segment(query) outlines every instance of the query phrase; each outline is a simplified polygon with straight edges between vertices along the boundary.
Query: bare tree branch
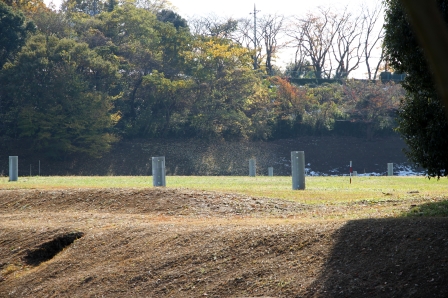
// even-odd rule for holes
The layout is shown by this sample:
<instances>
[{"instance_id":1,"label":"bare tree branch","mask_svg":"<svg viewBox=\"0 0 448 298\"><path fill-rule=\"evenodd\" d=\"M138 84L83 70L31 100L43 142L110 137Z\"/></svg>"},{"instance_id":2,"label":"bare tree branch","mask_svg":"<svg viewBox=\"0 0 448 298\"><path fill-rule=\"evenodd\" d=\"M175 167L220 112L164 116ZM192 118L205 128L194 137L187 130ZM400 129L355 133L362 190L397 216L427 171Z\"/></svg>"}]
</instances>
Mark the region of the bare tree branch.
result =
<instances>
[{"instance_id":1,"label":"bare tree branch","mask_svg":"<svg viewBox=\"0 0 448 298\"><path fill-rule=\"evenodd\" d=\"M362 39L361 39L363 27L359 25L362 23L361 17L353 17L353 14L348 13L346 9L342 15L338 16L340 25L335 41L332 46L333 51L333 55L337 65L335 73L335 78L347 78L350 72L358 68L361 61L362 55L360 52L362 51Z\"/></svg>"},{"instance_id":2,"label":"bare tree branch","mask_svg":"<svg viewBox=\"0 0 448 298\"><path fill-rule=\"evenodd\" d=\"M261 33L264 41L265 48L265 60L266 70L268 74L272 74L273 68L272 62L274 61L278 50L285 46L285 44L279 44L279 39L284 30L284 25L283 27L284 20L284 16L272 15L266 15L262 17L259 23Z\"/></svg>"},{"instance_id":3,"label":"bare tree branch","mask_svg":"<svg viewBox=\"0 0 448 298\"><path fill-rule=\"evenodd\" d=\"M238 21L237 37L238 36L236 41L240 44L248 49L252 50L254 52L253 56L254 62L254 69L257 69L260 61L264 58L262 57L263 43L263 35L260 26L257 26L256 40L254 40L255 36L254 35L254 24L252 19L248 18L243 18ZM254 44L258 45L256 49L254 49Z\"/></svg>"},{"instance_id":4,"label":"bare tree branch","mask_svg":"<svg viewBox=\"0 0 448 298\"><path fill-rule=\"evenodd\" d=\"M151 12L156 13L164 9L175 10L175 6L168 0L136 0L135 3L137 7L142 8L146 10Z\"/></svg>"},{"instance_id":5,"label":"bare tree branch","mask_svg":"<svg viewBox=\"0 0 448 298\"><path fill-rule=\"evenodd\" d=\"M223 18L218 16L214 14L209 15L204 17L193 18L189 19L189 23L191 32L195 35L205 36L212 37L217 37L230 40L235 41L236 37L236 33L238 25L238 21L231 18Z\"/></svg>"},{"instance_id":6,"label":"bare tree branch","mask_svg":"<svg viewBox=\"0 0 448 298\"><path fill-rule=\"evenodd\" d=\"M295 18L293 25L296 28L299 35L294 36L295 42L303 48L303 52L310 60L313 66L316 78L330 78L332 71L330 52L334 40L343 22L333 13L328 9L319 8L319 11L317 15L308 13L305 18Z\"/></svg>"},{"instance_id":7,"label":"bare tree branch","mask_svg":"<svg viewBox=\"0 0 448 298\"><path fill-rule=\"evenodd\" d=\"M372 59L372 53L378 46L382 46L381 44L384 37L384 33L382 25L376 35L374 30L378 27L377 23L382 15L383 7L382 3L373 8L373 10L367 9L369 8L364 8L363 24L364 30L363 41L364 39L364 50L363 48L364 60L366 65L368 77L369 80L376 80L378 72L381 64L384 59L383 50L382 50L380 55L379 60L374 69L373 70L370 64Z\"/></svg>"}]
</instances>

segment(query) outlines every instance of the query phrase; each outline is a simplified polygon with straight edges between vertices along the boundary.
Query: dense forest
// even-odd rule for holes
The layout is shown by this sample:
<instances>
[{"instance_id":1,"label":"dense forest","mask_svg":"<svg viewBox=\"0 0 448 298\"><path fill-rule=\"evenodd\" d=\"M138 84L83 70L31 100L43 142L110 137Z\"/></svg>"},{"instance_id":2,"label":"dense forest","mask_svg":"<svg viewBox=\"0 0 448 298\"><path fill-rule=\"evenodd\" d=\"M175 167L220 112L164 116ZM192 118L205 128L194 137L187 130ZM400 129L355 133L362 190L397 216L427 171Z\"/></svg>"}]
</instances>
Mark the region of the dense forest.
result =
<instances>
[{"instance_id":1,"label":"dense forest","mask_svg":"<svg viewBox=\"0 0 448 298\"><path fill-rule=\"evenodd\" d=\"M0 139L2 143L13 141L27 142L35 151L43 151L54 157L66 156L72 153L83 153L98 157L109 150L112 144L124 139L177 138L198 138L212 140L268 140L304 135L360 134L369 139L376 134L391 131L394 126L395 113L404 94L400 84L376 80L378 69L368 72L369 80L347 79L347 74L363 61L368 64L369 45L368 40L361 41L359 33L357 47L366 50L358 55L356 63L349 68L347 56L352 54L353 44L342 44L349 39L348 31L342 31L330 38L339 42L331 45L334 54L346 49L345 56L334 56L338 67L324 68L326 57L313 56L312 44L301 38L302 55L283 71L275 67L276 49L274 30L284 20L276 16L265 18L258 47L254 47L249 34L248 21L202 18L187 20L171 9L168 1L136 1L66 0L59 11L49 8L39 1L0 0ZM319 21L330 16L330 11L320 10L320 17L310 17L288 33L297 40L298 33L309 34L309 42L319 31L321 37L326 36ZM361 22L361 18L353 20L345 14L332 16L333 23L340 28ZM293 84L291 78L334 79L333 83L302 85Z\"/></svg>"}]
</instances>

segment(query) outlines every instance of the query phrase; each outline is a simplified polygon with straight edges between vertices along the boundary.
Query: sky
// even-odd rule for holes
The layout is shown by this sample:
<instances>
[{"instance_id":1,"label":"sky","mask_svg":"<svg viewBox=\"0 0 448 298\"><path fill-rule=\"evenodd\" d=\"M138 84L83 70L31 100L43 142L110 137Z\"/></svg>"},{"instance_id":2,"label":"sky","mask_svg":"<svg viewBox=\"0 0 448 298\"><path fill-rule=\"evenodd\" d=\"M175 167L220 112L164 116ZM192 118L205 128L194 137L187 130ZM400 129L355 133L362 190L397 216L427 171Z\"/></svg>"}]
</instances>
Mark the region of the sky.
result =
<instances>
[{"instance_id":1,"label":"sky","mask_svg":"<svg viewBox=\"0 0 448 298\"><path fill-rule=\"evenodd\" d=\"M169 0L177 8L177 12L182 16L205 15L212 13L219 15L237 18L246 17L253 11L255 5L260 14L269 14L296 15L300 15L309 11L316 10L319 6L326 7L333 7L341 10L346 7L350 7L354 9L358 9L363 4L371 5L376 0L340 0L338 1L320 0L236 0L212 1L208 0ZM381 0L377 0L379 3Z\"/></svg>"},{"instance_id":2,"label":"sky","mask_svg":"<svg viewBox=\"0 0 448 298\"><path fill-rule=\"evenodd\" d=\"M380 4L382 0L287 0L224 0L220 1L206 0L169 0L181 16L187 19L196 16L205 16L213 14L221 17L244 18L252 18L255 4L257 11L257 15L261 17L265 14L275 14L287 16L295 15L297 16L304 15L308 12L316 11L319 7L330 8L336 11L342 11L346 9L354 13L359 12L362 6L373 7ZM281 68L293 60L293 50L283 49L279 54L279 56L275 64ZM352 72L352 77L359 78L365 78L365 70L361 69ZM44 0L47 5L52 1L58 8L62 0Z\"/></svg>"},{"instance_id":3,"label":"sky","mask_svg":"<svg viewBox=\"0 0 448 298\"><path fill-rule=\"evenodd\" d=\"M169 0L177 9L178 13L186 17L196 15L206 15L212 13L219 15L231 17L246 17L254 8L254 3L261 14L281 14L285 15L300 14L304 12L315 10L318 6L327 7L341 8L348 7L359 8L362 4L371 5L376 2L381 2L381 0L297 0L225 0L221 1L205 0ZM57 8L63 0L43 0L47 5L52 1Z\"/></svg>"},{"instance_id":4,"label":"sky","mask_svg":"<svg viewBox=\"0 0 448 298\"><path fill-rule=\"evenodd\" d=\"M196 16L200 16L213 14L224 17L241 18L253 18L254 3L260 17L265 14L275 14L287 16L295 15L297 16L304 15L308 12L316 11L319 7L330 8L336 11L343 11L346 9L354 13L359 12L362 6L373 7L380 4L381 0L281 0L227 0L221 1L199 0L169 0L176 8L178 13L185 18ZM284 49L279 52L278 58L275 64L282 68L293 60L294 54L294 50L290 49ZM366 68L360 67L359 69L352 72L350 77L361 78L366 78ZM377 55L379 57L379 49Z\"/></svg>"}]
</instances>

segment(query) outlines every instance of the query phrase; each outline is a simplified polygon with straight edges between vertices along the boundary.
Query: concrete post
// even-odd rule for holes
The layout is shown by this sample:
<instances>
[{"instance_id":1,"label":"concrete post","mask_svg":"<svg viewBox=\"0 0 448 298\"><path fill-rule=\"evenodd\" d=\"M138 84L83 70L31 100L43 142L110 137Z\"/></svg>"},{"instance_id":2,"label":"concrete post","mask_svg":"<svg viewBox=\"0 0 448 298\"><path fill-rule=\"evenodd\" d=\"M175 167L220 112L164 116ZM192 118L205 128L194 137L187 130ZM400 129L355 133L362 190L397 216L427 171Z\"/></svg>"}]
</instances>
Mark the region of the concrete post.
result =
<instances>
[{"instance_id":1,"label":"concrete post","mask_svg":"<svg viewBox=\"0 0 448 298\"><path fill-rule=\"evenodd\" d=\"M304 190L305 188L305 160L304 151L292 151L291 153L291 157L292 179L292 189L295 190Z\"/></svg>"},{"instance_id":2,"label":"concrete post","mask_svg":"<svg viewBox=\"0 0 448 298\"><path fill-rule=\"evenodd\" d=\"M161 157L152 157L152 166L153 186L156 187L162 187L166 186L165 171L165 157L163 156Z\"/></svg>"},{"instance_id":3,"label":"concrete post","mask_svg":"<svg viewBox=\"0 0 448 298\"><path fill-rule=\"evenodd\" d=\"M18 156L9 156L9 181L18 181Z\"/></svg>"},{"instance_id":4,"label":"concrete post","mask_svg":"<svg viewBox=\"0 0 448 298\"><path fill-rule=\"evenodd\" d=\"M251 177L255 177L256 175L256 159L250 159L249 162L249 176Z\"/></svg>"},{"instance_id":5,"label":"concrete post","mask_svg":"<svg viewBox=\"0 0 448 298\"><path fill-rule=\"evenodd\" d=\"M357 176L357 171L353 171L353 176Z\"/></svg>"},{"instance_id":6,"label":"concrete post","mask_svg":"<svg viewBox=\"0 0 448 298\"><path fill-rule=\"evenodd\" d=\"M268 167L268 176L271 176L272 178L273 174L273 167Z\"/></svg>"},{"instance_id":7,"label":"concrete post","mask_svg":"<svg viewBox=\"0 0 448 298\"><path fill-rule=\"evenodd\" d=\"M387 163L387 175L389 176L393 176L393 163Z\"/></svg>"}]
</instances>

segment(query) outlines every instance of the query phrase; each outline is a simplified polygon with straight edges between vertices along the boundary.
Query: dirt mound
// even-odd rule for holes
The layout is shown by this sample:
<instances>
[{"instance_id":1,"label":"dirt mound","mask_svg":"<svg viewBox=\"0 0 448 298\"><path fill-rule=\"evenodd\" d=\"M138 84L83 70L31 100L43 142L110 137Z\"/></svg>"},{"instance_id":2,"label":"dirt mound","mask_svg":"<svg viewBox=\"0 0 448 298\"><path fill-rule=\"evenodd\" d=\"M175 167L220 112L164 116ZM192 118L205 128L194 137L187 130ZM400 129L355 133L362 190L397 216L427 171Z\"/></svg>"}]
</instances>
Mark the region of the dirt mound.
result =
<instances>
[{"instance_id":1,"label":"dirt mound","mask_svg":"<svg viewBox=\"0 0 448 298\"><path fill-rule=\"evenodd\" d=\"M294 214L309 208L305 205L278 199L249 197L236 194L200 191L184 189L153 188L145 189L86 189L72 190L74 189L44 191L38 190L0 190L0 207L3 212L19 212L23 211L38 212L80 212L142 214L173 216L180 217L184 216L197 217L226 217L238 215L267 216Z\"/></svg>"},{"instance_id":2,"label":"dirt mound","mask_svg":"<svg viewBox=\"0 0 448 298\"><path fill-rule=\"evenodd\" d=\"M448 219L370 219L346 221L338 220L311 220L314 212L336 212L324 206L309 206L278 200L182 189L113 189L79 190L70 189L45 191L37 190L0 191L0 297L7 297L171 297L247 297L251 296L296 297L424 296L443 297L448 296L448 228ZM347 205L339 212L355 212L364 205ZM46 260L39 259L42 254L46 255Z\"/></svg>"}]
</instances>

